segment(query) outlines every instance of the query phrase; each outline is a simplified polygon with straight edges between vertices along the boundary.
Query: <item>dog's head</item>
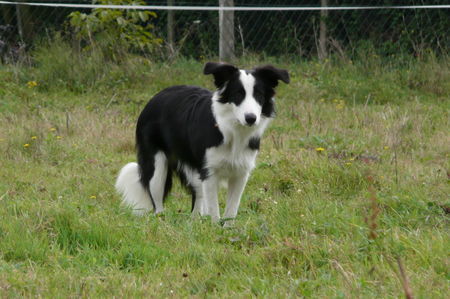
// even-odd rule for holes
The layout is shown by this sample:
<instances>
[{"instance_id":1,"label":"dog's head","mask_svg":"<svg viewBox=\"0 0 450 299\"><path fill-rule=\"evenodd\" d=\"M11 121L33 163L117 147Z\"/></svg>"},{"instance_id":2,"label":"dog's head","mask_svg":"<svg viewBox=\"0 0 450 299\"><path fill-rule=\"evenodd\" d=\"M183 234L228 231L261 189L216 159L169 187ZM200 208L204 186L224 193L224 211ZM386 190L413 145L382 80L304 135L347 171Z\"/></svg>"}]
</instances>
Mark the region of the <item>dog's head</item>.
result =
<instances>
[{"instance_id":1,"label":"dog's head","mask_svg":"<svg viewBox=\"0 0 450 299\"><path fill-rule=\"evenodd\" d=\"M286 83L290 81L288 71L276 68L270 65L257 67L252 70L241 70L230 64L223 63L207 62L204 68L204 74L212 74L215 80L215 84L218 89L218 102L229 107L233 116L237 123L243 126L258 126L262 116L271 117L274 112L274 107L273 98L275 94L275 88L280 80Z\"/></svg>"}]
</instances>

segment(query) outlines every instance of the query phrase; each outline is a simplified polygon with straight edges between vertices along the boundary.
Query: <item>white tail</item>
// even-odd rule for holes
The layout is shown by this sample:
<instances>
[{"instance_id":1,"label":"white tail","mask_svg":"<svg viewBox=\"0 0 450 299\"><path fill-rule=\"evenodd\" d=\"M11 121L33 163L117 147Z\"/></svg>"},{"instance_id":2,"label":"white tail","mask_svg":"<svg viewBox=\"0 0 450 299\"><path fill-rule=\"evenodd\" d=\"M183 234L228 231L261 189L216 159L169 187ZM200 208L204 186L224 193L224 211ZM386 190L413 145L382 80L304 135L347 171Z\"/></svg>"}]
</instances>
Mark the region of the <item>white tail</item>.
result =
<instances>
[{"instance_id":1,"label":"white tail","mask_svg":"<svg viewBox=\"0 0 450 299\"><path fill-rule=\"evenodd\" d=\"M140 177L139 173L138 164L134 162L132 162L125 165L121 170L118 177L115 185L116 189L123 197L123 203L128 206L132 207L134 214L138 215L142 215L148 212L153 210L152 202L148 193L143 187L140 181Z\"/></svg>"}]
</instances>

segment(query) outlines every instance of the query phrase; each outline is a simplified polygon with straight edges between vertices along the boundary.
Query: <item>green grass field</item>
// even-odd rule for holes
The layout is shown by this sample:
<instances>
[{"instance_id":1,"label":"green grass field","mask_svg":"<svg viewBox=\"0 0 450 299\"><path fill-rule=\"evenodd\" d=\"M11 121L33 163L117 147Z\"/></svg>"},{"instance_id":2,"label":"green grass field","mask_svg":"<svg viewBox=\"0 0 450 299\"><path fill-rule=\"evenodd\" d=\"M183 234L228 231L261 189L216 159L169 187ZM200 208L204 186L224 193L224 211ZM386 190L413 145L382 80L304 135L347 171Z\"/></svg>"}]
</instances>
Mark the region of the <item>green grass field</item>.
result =
<instances>
[{"instance_id":1,"label":"green grass field","mask_svg":"<svg viewBox=\"0 0 450 299\"><path fill-rule=\"evenodd\" d=\"M58 57L37 53L35 67L0 66L0 290L0 297L229 297L390 298L403 297L407 287L416 298L446 298L450 292L449 178L450 164L449 112L450 108L450 60L430 57L422 60L384 61L375 55L356 61L295 62L266 60L291 71L291 85L280 84L277 95L277 117L264 136L256 167L245 190L235 226L227 230L207 219L192 219L190 215L190 197L176 182L162 216L135 217L121 205L113 186L117 173L126 162L134 161L134 131L136 118L146 102L160 89L175 84L191 84L213 88L212 78L202 75L202 63L186 60L165 64L131 59L120 66L100 62L94 57L73 57L61 48ZM261 61L256 58L249 58L237 64L250 68Z\"/></svg>"}]
</instances>

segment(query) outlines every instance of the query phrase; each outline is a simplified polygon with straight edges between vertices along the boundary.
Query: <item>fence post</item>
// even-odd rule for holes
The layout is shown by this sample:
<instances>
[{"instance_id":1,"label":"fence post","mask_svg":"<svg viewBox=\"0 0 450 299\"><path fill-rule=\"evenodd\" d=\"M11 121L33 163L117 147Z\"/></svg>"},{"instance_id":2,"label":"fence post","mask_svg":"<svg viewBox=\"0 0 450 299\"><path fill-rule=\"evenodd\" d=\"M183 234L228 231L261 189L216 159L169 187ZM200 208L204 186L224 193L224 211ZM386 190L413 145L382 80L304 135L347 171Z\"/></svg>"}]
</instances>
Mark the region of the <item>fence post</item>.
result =
<instances>
[{"instance_id":1,"label":"fence post","mask_svg":"<svg viewBox=\"0 0 450 299\"><path fill-rule=\"evenodd\" d=\"M14 6L16 7L16 11L17 27L19 35L20 38L23 43L24 40L22 24L22 19L20 6L21 5L17 4Z\"/></svg>"},{"instance_id":2,"label":"fence post","mask_svg":"<svg viewBox=\"0 0 450 299\"><path fill-rule=\"evenodd\" d=\"M19 36L22 42L25 44L31 43L32 31L32 20L31 18L29 6L18 4L16 4L16 17L17 25ZM20 0L17 2L24 2L24 0Z\"/></svg>"},{"instance_id":3,"label":"fence post","mask_svg":"<svg viewBox=\"0 0 450 299\"><path fill-rule=\"evenodd\" d=\"M235 45L234 26L234 11L227 11L219 10L219 30L220 34L219 41L219 59L222 61L228 61L234 58ZM219 0L219 7L234 7L234 1L232 0Z\"/></svg>"},{"instance_id":4,"label":"fence post","mask_svg":"<svg viewBox=\"0 0 450 299\"><path fill-rule=\"evenodd\" d=\"M170 54L173 54L174 52L174 11L172 10L168 10L167 15L167 43L169 50ZM167 5L169 6L173 6L175 1L176 0L167 0Z\"/></svg>"},{"instance_id":5,"label":"fence post","mask_svg":"<svg viewBox=\"0 0 450 299\"><path fill-rule=\"evenodd\" d=\"M328 10L321 10L320 13L320 19L319 46L319 50L318 52L319 60L324 60L327 56L327 28L326 19L328 15ZM327 7L328 5L328 0L321 0L321 7Z\"/></svg>"}]
</instances>

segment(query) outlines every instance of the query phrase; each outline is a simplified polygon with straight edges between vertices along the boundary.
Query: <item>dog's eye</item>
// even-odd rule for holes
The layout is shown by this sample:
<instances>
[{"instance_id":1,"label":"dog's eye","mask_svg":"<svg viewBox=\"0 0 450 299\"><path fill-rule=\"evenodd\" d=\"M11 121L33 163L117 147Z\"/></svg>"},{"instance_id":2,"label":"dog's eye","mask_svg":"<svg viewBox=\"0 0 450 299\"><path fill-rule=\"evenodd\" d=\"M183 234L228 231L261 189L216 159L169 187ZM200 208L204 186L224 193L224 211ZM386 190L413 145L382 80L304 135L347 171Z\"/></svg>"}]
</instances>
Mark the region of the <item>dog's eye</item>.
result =
<instances>
[{"instance_id":1,"label":"dog's eye","mask_svg":"<svg viewBox=\"0 0 450 299\"><path fill-rule=\"evenodd\" d=\"M245 97L246 93L245 94L245 90L238 90L237 92L237 96L240 97Z\"/></svg>"},{"instance_id":2,"label":"dog's eye","mask_svg":"<svg viewBox=\"0 0 450 299\"><path fill-rule=\"evenodd\" d=\"M262 97L263 96L263 92L259 90L255 90L254 92L254 96L257 97Z\"/></svg>"}]
</instances>

